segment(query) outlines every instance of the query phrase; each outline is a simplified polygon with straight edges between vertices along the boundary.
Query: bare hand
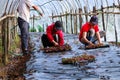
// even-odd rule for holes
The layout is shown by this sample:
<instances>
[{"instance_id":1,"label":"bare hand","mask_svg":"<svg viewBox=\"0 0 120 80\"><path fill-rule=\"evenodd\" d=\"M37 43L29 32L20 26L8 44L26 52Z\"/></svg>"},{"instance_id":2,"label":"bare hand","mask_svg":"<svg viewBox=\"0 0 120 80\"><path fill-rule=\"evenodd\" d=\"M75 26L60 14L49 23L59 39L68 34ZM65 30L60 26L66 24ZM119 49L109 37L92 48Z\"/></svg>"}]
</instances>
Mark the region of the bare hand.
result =
<instances>
[{"instance_id":1,"label":"bare hand","mask_svg":"<svg viewBox=\"0 0 120 80\"><path fill-rule=\"evenodd\" d=\"M56 41L54 44L55 46L59 46L59 45Z\"/></svg>"},{"instance_id":2,"label":"bare hand","mask_svg":"<svg viewBox=\"0 0 120 80\"><path fill-rule=\"evenodd\" d=\"M95 45L102 46L103 44L103 43L99 43Z\"/></svg>"},{"instance_id":3,"label":"bare hand","mask_svg":"<svg viewBox=\"0 0 120 80\"><path fill-rule=\"evenodd\" d=\"M95 48L95 46L91 41L88 46L85 47L87 48Z\"/></svg>"},{"instance_id":4,"label":"bare hand","mask_svg":"<svg viewBox=\"0 0 120 80\"><path fill-rule=\"evenodd\" d=\"M94 47L95 45L91 42L90 41L89 45Z\"/></svg>"},{"instance_id":5,"label":"bare hand","mask_svg":"<svg viewBox=\"0 0 120 80\"><path fill-rule=\"evenodd\" d=\"M40 12L40 16L43 16L42 12L41 14Z\"/></svg>"},{"instance_id":6,"label":"bare hand","mask_svg":"<svg viewBox=\"0 0 120 80\"><path fill-rule=\"evenodd\" d=\"M54 40L52 41L55 46L59 46L59 44L55 41Z\"/></svg>"}]
</instances>

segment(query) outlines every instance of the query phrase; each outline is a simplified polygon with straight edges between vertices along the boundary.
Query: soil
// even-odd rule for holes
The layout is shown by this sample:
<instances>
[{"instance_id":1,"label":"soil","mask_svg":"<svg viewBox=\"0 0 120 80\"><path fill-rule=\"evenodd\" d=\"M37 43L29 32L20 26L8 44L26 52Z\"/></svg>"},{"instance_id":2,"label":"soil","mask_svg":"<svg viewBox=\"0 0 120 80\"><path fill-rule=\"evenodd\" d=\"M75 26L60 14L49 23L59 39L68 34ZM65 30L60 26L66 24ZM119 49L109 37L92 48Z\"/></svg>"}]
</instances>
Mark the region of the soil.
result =
<instances>
[{"instance_id":1,"label":"soil","mask_svg":"<svg viewBox=\"0 0 120 80\"><path fill-rule=\"evenodd\" d=\"M8 64L3 67L0 67L0 79L5 80L25 80L25 78L23 74L25 73L26 69L26 63L30 58L30 54L23 56L18 56L11 58L11 60Z\"/></svg>"}]
</instances>

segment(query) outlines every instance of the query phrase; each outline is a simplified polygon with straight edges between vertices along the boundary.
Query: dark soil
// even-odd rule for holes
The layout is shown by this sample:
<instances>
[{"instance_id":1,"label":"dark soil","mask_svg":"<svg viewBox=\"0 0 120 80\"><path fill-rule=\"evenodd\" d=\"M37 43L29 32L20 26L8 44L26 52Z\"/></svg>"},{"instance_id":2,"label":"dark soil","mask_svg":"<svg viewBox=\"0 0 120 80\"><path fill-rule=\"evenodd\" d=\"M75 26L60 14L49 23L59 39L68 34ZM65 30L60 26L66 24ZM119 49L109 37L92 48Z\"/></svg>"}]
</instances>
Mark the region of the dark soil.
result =
<instances>
[{"instance_id":1,"label":"dark soil","mask_svg":"<svg viewBox=\"0 0 120 80\"><path fill-rule=\"evenodd\" d=\"M17 56L11 59L11 61L6 65L2 67L0 67L0 79L5 80L25 80L25 77L22 75L24 74L26 70L25 71L26 67L26 63L30 58L30 54L23 56Z\"/></svg>"}]
</instances>

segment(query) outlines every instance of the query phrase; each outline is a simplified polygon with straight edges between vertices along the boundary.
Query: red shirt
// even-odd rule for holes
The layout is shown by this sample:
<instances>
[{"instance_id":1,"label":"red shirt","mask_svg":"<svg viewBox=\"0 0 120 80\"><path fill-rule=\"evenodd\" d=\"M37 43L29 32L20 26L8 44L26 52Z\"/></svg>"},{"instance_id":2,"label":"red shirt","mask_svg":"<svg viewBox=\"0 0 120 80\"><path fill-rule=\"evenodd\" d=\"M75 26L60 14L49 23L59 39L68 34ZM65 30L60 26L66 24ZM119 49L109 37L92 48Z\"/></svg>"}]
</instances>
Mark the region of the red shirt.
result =
<instances>
[{"instance_id":1,"label":"red shirt","mask_svg":"<svg viewBox=\"0 0 120 80\"><path fill-rule=\"evenodd\" d=\"M51 42L54 40L53 35L57 34L58 36L59 41L58 39L58 41L59 45L63 45L64 43L63 33L62 30L59 30L55 31L54 29L55 23L53 23L47 27L46 31L48 38Z\"/></svg>"},{"instance_id":2,"label":"red shirt","mask_svg":"<svg viewBox=\"0 0 120 80\"><path fill-rule=\"evenodd\" d=\"M87 23L85 23L82 27L80 31L79 39L80 41L83 35L83 32L88 32L91 28L90 24L89 23L88 21ZM98 25L95 25L93 29L95 30L95 32L99 31Z\"/></svg>"}]
</instances>

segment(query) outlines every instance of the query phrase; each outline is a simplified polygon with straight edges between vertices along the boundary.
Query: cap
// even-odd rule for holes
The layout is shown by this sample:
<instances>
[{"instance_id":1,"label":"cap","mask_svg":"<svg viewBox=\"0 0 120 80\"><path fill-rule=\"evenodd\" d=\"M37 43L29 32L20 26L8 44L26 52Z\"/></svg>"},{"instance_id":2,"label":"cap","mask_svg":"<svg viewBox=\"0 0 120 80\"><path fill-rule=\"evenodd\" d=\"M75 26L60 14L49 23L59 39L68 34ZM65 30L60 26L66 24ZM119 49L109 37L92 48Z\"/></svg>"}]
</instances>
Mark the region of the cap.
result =
<instances>
[{"instance_id":1,"label":"cap","mask_svg":"<svg viewBox=\"0 0 120 80\"><path fill-rule=\"evenodd\" d=\"M96 25L98 24L98 18L96 16L92 16L90 20L90 22Z\"/></svg>"},{"instance_id":2,"label":"cap","mask_svg":"<svg viewBox=\"0 0 120 80\"><path fill-rule=\"evenodd\" d=\"M63 26L61 21L56 21L55 24L55 28L58 30L62 30L62 28Z\"/></svg>"}]
</instances>

